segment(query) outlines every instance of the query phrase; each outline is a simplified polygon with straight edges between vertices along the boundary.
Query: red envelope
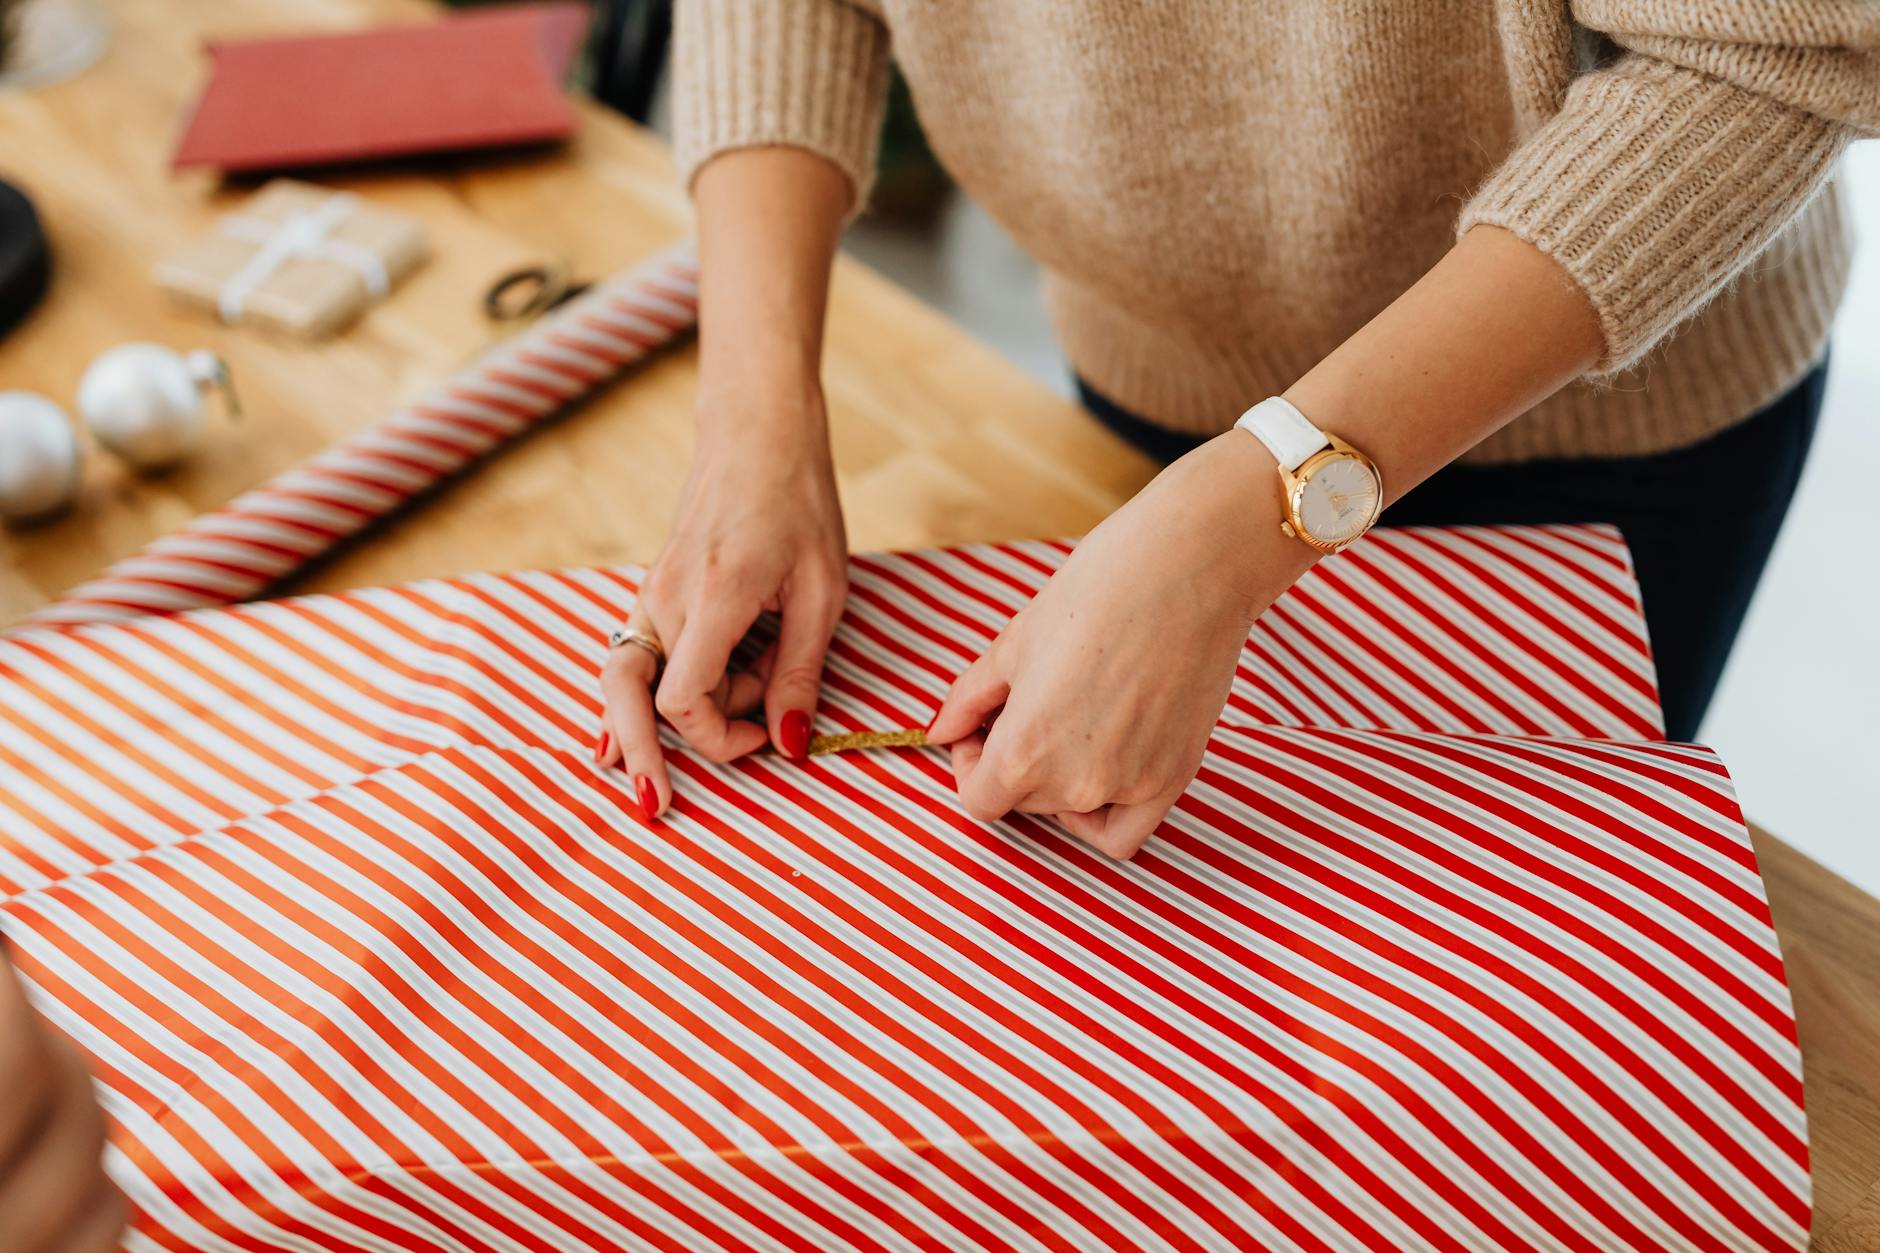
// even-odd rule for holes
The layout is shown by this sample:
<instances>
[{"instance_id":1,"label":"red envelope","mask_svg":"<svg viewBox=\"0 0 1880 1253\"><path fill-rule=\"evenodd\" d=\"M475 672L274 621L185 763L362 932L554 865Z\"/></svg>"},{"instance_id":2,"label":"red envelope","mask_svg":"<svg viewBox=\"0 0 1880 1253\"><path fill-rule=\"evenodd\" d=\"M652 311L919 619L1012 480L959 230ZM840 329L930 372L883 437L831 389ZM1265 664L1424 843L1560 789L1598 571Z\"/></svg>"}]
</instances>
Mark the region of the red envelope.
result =
<instances>
[{"instance_id":1,"label":"red envelope","mask_svg":"<svg viewBox=\"0 0 1880 1253\"><path fill-rule=\"evenodd\" d=\"M174 168L209 166L232 171L273 170L417 154L545 142L567 137L577 122L561 85L585 24L585 5L559 4L505 6L437 22L354 32L211 43L211 77L174 155Z\"/></svg>"}]
</instances>

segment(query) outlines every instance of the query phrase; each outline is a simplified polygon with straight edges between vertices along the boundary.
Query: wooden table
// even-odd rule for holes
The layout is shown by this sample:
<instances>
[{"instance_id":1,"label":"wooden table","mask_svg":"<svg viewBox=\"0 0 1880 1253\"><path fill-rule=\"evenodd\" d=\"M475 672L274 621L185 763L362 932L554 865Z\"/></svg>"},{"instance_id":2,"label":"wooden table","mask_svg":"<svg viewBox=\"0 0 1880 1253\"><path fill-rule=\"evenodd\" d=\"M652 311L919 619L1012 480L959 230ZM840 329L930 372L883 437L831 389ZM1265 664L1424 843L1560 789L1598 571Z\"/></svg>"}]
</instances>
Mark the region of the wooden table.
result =
<instances>
[{"instance_id":1,"label":"wooden table","mask_svg":"<svg viewBox=\"0 0 1880 1253\"><path fill-rule=\"evenodd\" d=\"M144 481L94 457L78 507L60 522L0 537L0 622L12 620L140 543L383 414L470 355L487 337L476 298L496 272L524 260L563 255L588 274L607 273L685 232L688 212L658 141L601 109L584 106L581 136L565 150L345 173L325 180L422 217L431 227L435 259L340 340L310 347L223 328L171 311L145 277L154 258L199 232L240 197L203 175L171 176L166 163L182 111L202 77L201 39L426 16L423 0L119 0L112 51L79 80L27 97L0 97L0 171L36 198L56 246L57 279L45 307L0 344L0 386L41 390L69 407L81 370L96 353L127 338L218 350L231 364L249 412L239 426L219 426L203 455L168 475ZM852 542L864 549L1083 532L1147 481L1152 466L968 336L861 266L845 261L837 272L828 343L827 393ZM302 580L299 590L337 589L486 569L645 561L655 553L689 459L693 353L673 352ZM1785 950L1804 1042L1818 1200L1815 1247L1828 1253L1880 1247L1880 903L1760 831L1756 838Z\"/></svg>"}]
</instances>

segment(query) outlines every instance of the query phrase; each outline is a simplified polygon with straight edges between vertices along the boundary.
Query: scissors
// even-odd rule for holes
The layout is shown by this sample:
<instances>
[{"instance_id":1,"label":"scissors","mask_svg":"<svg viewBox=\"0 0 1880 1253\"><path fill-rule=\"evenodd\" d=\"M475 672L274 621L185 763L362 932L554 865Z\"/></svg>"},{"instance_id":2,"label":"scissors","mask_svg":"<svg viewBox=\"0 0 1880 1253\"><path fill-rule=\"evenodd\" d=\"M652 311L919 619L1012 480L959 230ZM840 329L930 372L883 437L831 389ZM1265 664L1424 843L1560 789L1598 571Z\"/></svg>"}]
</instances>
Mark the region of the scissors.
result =
<instances>
[{"instance_id":1,"label":"scissors","mask_svg":"<svg viewBox=\"0 0 1880 1253\"><path fill-rule=\"evenodd\" d=\"M505 324L529 321L587 291L591 286L591 282L574 279L569 266L563 262L544 262L518 268L502 275L485 292L482 303L485 316L494 323Z\"/></svg>"}]
</instances>

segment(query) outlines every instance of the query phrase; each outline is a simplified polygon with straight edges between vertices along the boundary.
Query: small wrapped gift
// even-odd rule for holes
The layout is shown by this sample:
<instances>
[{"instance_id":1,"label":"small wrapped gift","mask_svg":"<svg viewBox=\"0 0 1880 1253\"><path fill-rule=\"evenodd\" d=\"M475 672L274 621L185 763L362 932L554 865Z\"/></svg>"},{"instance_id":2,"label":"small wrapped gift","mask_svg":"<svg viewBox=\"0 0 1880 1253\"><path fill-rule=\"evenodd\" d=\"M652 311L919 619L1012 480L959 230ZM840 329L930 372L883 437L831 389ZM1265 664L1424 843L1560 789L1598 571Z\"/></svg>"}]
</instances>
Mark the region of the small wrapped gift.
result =
<instances>
[{"instance_id":1,"label":"small wrapped gift","mask_svg":"<svg viewBox=\"0 0 1880 1253\"><path fill-rule=\"evenodd\" d=\"M426 256L426 242L421 224L410 217L376 208L347 193L284 179L272 181L236 212L220 218L212 232L181 253L158 263L152 276L160 287L182 303L209 311L225 322L256 324L306 339L328 336L352 322L370 302L380 298Z\"/></svg>"}]
</instances>

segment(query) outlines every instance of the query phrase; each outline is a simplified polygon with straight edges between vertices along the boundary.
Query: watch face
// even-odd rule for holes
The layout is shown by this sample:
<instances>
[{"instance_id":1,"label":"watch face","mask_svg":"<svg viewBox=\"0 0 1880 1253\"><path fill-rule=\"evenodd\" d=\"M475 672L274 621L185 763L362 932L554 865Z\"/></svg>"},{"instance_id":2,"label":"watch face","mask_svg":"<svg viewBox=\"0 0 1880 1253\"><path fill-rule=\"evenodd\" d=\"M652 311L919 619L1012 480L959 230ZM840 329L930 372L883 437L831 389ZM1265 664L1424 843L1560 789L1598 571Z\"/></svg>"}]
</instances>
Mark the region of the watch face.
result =
<instances>
[{"instance_id":1,"label":"watch face","mask_svg":"<svg viewBox=\"0 0 1880 1253\"><path fill-rule=\"evenodd\" d=\"M1373 521L1379 506L1380 483L1374 470L1362 460L1346 455L1329 458L1313 470L1303 483L1296 498L1298 522L1312 539L1328 545L1342 545L1359 537Z\"/></svg>"}]
</instances>

